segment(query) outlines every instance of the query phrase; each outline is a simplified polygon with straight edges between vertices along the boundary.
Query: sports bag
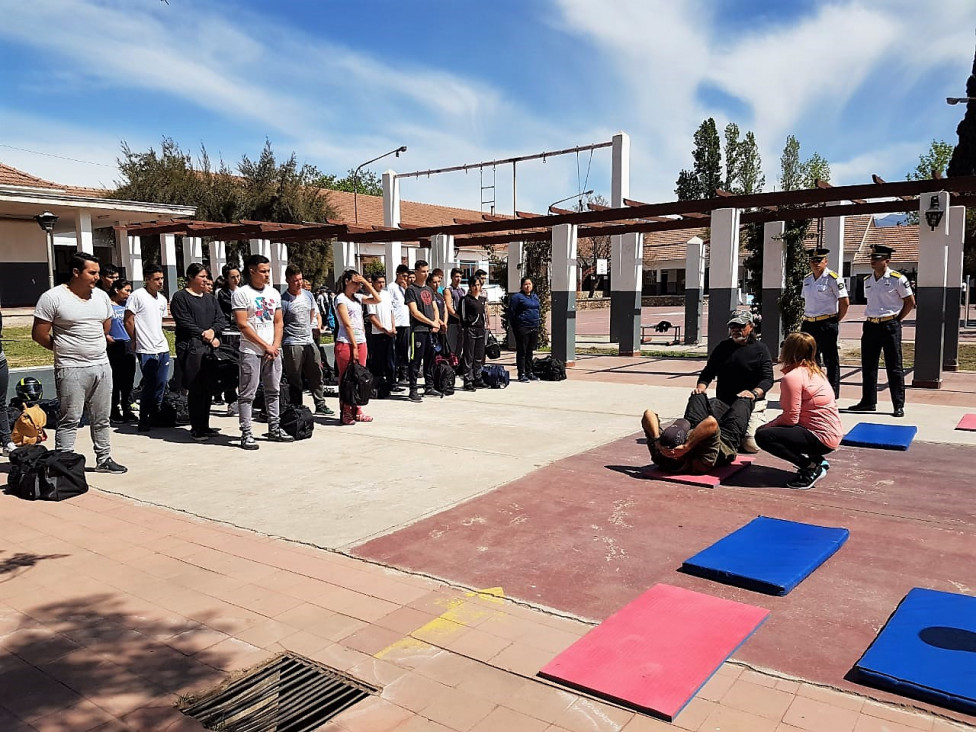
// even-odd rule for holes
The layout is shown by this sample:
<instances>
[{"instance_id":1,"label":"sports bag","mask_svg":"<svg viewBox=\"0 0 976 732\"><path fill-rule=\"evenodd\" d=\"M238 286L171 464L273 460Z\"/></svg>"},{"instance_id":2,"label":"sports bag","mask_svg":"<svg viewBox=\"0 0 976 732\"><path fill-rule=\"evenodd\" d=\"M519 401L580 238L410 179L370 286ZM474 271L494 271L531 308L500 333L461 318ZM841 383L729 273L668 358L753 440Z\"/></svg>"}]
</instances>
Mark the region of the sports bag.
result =
<instances>
[{"instance_id":1,"label":"sports bag","mask_svg":"<svg viewBox=\"0 0 976 732\"><path fill-rule=\"evenodd\" d=\"M343 404L358 406L364 406L368 404L373 390L373 376L367 368L356 361L352 361L348 366L342 376L339 387L339 396Z\"/></svg>"},{"instance_id":2,"label":"sports bag","mask_svg":"<svg viewBox=\"0 0 976 732\"><path fill-rule=\"evenodd\" d=\"M482 375L482 380L487 387L494 389L506 388L510 382L510 376L507 370L503 366L496 364L483 366Z\"/></svg>"},{"instance_id":3,"label":"sports bag","mask_svg":"<svg viewBox=\"0 0 976 732\"><path fill-rule=\"evenodd\" d=\"M303 405L288 405L283 410L280 417L280 426L285 432L293 437L297 440L309 439L312 435L315 424L311 410L307 407Z\"/></svg>"},{"instance_id":4,"label":"sports bag","mask_svg":"<svg viewBox=\"0 0 976 732\"><path fill-rule=\"evenodd\" d=\"M500 358L501 354L501 348L499 343L492 332L488 331L486 335L486 341L485 354L488 359L494 360Z\"/></svg>"},{"instance_id":5,"label":"sports bag","mask_svg":"<svg viewBox=\"0 0 976 732\"><path fill-rule=\"evenodd\" d=\"M55 450L49 451L41 445L30 445L18 448L11 453L11 469L9 474L7 492L28 500L43 500L60 501L88 492L88 486L85 473L85 459L84 455L68 451Z\"/></svg>"},{"instance_id":6,"label":"sports bag","mask_svg":"<svg viewBox=\"0 0 976 732\"><path fill-rule=\"evenodd\" d=\"M34 445L47 440L47 435L44 429L47 423L47 414L38 404L26 406L11 426L11 440L16 446Z\"/></svg>"},{"instance_id":7,"label":"sports bag","mask_svg":"<svg viewBox=\"0 0 976 732\"><path fill-rule=\"evenodd\" d=\"M567 379L565 365L561 360L550 355L543 358L537 358L533 359L532 368L533 374L542 380L549 381L559 381Z\"/></svg>"},{"instance_id":8,"label":"sports bag","mask_svg":"<svg viewBox=\"0 0 976 732\"><path fill-rule=\"evenodd\" d=\"M445 395L453 395L455 391L456 372L445 357L436 357L432 372L433 378L434 388Z\"/></svg>"}]
</instances>

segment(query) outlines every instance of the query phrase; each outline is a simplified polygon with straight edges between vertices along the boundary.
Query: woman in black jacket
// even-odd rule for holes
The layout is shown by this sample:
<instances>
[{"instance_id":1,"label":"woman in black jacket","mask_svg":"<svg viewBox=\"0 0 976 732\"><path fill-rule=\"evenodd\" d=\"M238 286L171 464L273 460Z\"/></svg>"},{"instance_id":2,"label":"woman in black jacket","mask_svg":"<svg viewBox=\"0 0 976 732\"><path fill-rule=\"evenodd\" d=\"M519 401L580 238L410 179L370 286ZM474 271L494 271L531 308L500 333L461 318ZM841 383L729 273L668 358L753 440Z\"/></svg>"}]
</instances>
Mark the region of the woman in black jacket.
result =
<instances>
[{"instance_id":1,"label":"woman in black jacket","mask_svg":"<svg viewBox=\"0 0 976 732\"><path fill-rule=\"evenodd\" d=\"M192 436L195 441L206 441L217 431L209 426L210 411L216 378L216 351L220 345L220 334L226 323L216 298L208 291L209 271L203 264L191 263L186 270L186 288L174 294L169 308L176 325L176 350L181 387L186 389Z\"/></svg>"}]
</instances>

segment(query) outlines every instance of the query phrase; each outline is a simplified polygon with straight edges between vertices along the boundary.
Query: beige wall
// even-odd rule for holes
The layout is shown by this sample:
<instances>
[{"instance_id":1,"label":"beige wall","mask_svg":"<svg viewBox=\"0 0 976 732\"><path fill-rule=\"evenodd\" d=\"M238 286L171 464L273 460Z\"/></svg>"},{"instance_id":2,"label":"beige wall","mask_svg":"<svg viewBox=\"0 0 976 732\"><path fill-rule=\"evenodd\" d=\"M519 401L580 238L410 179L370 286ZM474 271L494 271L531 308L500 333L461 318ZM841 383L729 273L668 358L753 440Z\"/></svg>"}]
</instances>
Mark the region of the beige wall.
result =
<instances>
[{"instance_id":1,"label":"beige wall","mask_svg":"<svg viewBox=\"0 0 976 732\"><path fill-rule=\"evenodd\" d=\"M44 233L34 221L28 221L0 219L0 265L5 262L41 262L46 261L45 249L46 245L46 237Z\"/></svg>"}]
</instances>

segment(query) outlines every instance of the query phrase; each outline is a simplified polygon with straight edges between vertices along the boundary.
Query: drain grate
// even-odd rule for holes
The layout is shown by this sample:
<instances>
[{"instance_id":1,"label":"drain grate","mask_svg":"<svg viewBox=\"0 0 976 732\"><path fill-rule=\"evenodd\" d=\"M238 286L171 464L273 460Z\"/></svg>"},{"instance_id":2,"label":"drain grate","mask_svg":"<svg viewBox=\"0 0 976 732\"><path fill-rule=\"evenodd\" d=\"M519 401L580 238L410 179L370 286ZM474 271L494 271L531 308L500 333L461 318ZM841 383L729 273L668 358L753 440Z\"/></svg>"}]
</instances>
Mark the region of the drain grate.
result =
<instances>
[{"instance_id":1,"label":"drain grate","mask_svg":"<svg viewBox=\"0 0 976 732\"><path fill-rule=\"evenodd\" d=\"M313 661L286 654L234 681L226 687L184 706L182 712L195 719L209 729L229 732L309 732L378 690Z\"/></svg>"}]
</instances>

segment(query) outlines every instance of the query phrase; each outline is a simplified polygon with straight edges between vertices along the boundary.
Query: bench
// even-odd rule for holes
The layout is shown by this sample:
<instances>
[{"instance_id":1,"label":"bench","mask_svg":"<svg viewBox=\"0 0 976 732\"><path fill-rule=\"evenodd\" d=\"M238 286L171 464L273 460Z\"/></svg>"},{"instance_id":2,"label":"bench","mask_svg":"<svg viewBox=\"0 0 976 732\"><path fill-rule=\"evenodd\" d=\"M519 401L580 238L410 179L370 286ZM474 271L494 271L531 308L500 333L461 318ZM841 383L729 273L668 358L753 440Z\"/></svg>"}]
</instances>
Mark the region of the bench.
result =
<instances>
[{"instance_id":1,"label":"bench","mask_svg":"<svg viewBox=\"0 0 976 732\"><path fill-rule=\"evenodd\" d=\"M641 335L640 339L641 345L653 345L652 336L647 333L665 333L670 330L673 332L673 340L665 341L659 345L678 345L681 341L681 325L673 325L668 321L662 321L656 324L641 324Z\"/></svg>"}]
</instances>

